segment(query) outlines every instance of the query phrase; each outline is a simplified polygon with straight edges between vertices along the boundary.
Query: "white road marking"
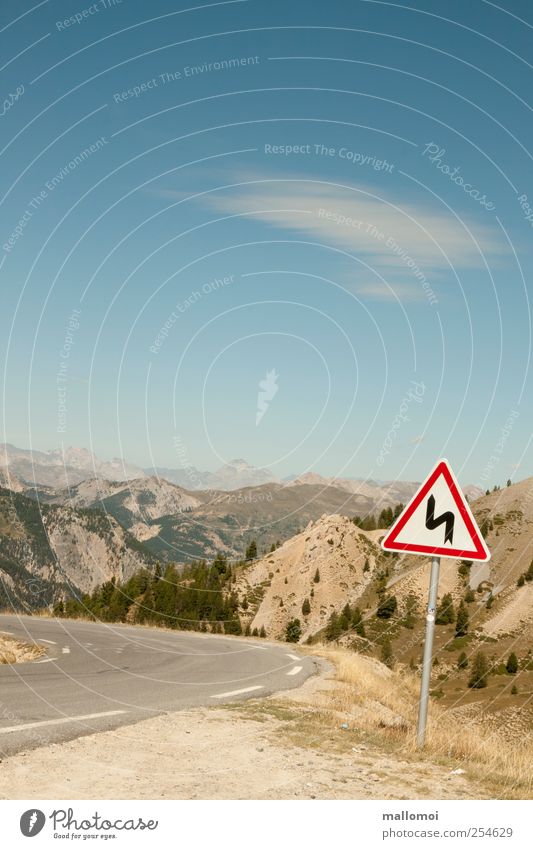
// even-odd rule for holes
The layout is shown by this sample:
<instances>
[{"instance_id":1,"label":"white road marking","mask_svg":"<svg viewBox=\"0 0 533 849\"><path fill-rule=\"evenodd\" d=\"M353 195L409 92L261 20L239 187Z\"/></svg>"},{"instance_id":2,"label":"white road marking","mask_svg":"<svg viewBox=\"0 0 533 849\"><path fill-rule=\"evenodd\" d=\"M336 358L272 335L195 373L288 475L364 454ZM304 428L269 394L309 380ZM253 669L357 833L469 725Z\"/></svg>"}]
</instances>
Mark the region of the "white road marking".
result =
<instances>
[{"instance_id":1,"label":"white road marking","mask_svg":"<svg viewBox=\"0 0 533 849\"><path fill-rule=\"evenodd\" d=\"M127 712L123 710L110 711L98 713L47 720L0 728L0 734L20 731L43 726L63 724L71 722L82 721L104 717L119 715Z\"/></svg>"},{"instance_id":2,"label":"white road marking","mask_svg":"<svg viewBox=\"0 0 533 849\"><path fill-rule=\"evenodd\" d=\"M45 643L53 645L56 645L57 643L53 641L44 639L39 639L39 642Z\"/></svg>"},{"instance_id":3,"label":"white road marking","mask_svg":"<svg viewBox=\"0 0 533 849\"><path fill-rule=\"evenodd\" d=\"M13 632L3 631L4 630L0 631L1 634L10 635L8 636L13 636Z\"/></svg>"},{"instance_id":4,"label":"white road marking","mask_svg":"<svg viewBox=\"0 0 533 849\"><path fill-rule=\"evenodd\" d=\"M293 654L287 654L287 656L293 660L300 660L299 656L297 656Z\"/></svg>"},{"instance_id":5,"label":"white road marking","mask_svg":"<svg viewBox=\"0 0 533 849\"><path fill-rule=\"evenodd\" d=\"M62 653L65 654L70 654L70 647L66 646L62 648Z\"/></svg>"},{"instance_id":6,"label":"white road marking","mask_svg":"<svg viewBox=\"0 0 533 849\"><path fill-rule=\"evenodd\" d=\"M295 675L302 671L303 667L301 666L295 666L297 667L293 667L288 673L287 671L287 675L291 675L289 676Z\"/></svg>"},{"instance_id":7,"label":"white road marking","mask_svg":"<svg viewBox=\"0 0 533 849\"><path fill-rule=\"evenodd\" d=\"M237 690L214 695L211 696L211 698L222 698L229 697L246 693L258 690L263 688L262 684L250 687Z\"/></svg>"},{"instance_id":8,"label":"white road marking","mask_svg":"<svg viewBox=\"0 0 533 849\"><path fill-rule=\"evenodd\" d=\"M57 658L47 658L43 660L34 661L33 663L35 664L39 664L51 662L57 660Z\"/></svg>"}]
</instances>

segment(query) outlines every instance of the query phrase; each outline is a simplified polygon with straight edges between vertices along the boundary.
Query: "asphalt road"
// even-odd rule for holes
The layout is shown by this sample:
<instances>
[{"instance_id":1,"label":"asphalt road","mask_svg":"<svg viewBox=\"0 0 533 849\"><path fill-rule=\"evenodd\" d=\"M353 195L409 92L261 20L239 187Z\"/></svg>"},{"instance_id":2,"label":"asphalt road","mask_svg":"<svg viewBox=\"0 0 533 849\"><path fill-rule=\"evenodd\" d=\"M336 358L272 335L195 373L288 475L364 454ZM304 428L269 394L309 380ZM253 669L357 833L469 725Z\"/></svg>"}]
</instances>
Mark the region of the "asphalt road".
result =
<instances>
[{"instance_id":1,"label":"asphalt road","mask_svg":"<svg viewBox=\"0 0 533 849\"><path fill-rule=\"evenodd\" d=\"M26 616L0 616L0 632L47 647L47 654L33 662L0 666L0 755L37 747L128 724L162 713L198 706L213 705L266 695L298 686L316 670L313 658L299 656L290 646L276 645L267 641L141 628L123 625L34 618Z\"/></svg>"}]
</instances>

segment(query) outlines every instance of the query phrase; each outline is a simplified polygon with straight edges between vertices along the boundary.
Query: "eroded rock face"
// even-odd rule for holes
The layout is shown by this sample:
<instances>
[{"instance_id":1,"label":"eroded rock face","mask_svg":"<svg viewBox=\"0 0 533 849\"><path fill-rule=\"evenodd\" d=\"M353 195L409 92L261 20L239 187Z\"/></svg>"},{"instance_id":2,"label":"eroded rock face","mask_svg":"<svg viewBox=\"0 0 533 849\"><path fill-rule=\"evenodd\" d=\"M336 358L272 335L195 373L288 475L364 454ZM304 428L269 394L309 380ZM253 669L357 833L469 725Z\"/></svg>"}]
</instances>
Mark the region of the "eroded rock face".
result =
<instances>
[{"instance_id":1,"label":"eroded rock face","mask_svg":"<svg viewBox=\"0 0 533 849\"><path fill-rule=\"evenodd\" d=\"M69 590L89 592L98 585L115 577L122 580L141 568L151 566L155 561L115 519L98 512L61 506L41 504L33 498L0 488L0 603L2 607L29 610L48 606Z\"/></svg>"},{"instance_id":2,"label":"eroded rock face","mask_svg":"<svg viewBox=\"0 0 533 849\"><path fill-rule=\"evenodd\" d=\"M325 626L332 612L339 612L345 604L357 602L372 579L376 558L379 553L377 537L384 532L364 532L350 520L340 515L323 515L318 521L309 524L303 532L295 536L248 568L241 578L238 589L253 598L255 593L258 603L251 627L260 629L263 625L269 636L282 637L288 622L294 618L299 618L302 625L302 641ZM301 608L307 598L310 602L310 612L304 616ZM320 578L316 582L317 570ZM365 573L365 562L368 567Z\"/></svg>"}]
</instances>

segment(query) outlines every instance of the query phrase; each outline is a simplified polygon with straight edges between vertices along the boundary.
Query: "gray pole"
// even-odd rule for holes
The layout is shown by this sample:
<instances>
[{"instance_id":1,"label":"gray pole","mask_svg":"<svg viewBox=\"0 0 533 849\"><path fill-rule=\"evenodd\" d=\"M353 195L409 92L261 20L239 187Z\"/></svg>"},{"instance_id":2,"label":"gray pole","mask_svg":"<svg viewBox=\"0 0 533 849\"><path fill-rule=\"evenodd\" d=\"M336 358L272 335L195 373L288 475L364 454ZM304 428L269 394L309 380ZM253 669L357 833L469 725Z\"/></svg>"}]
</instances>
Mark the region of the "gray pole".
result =
<instances>
[{"instance_id":1,"label":"gray pole","mask_svg":"<svg viewBox=\"0 0 533 849\"><path fill-rule=\"evenodd\" d=\"M440 557L434 557L432 560L430 580L424 649L420 697L418 723L417 741L419 748L424 748L429 696L429 692L432 664L432 654L438 586L440 563Z\"/></svg>"}]
</instances>

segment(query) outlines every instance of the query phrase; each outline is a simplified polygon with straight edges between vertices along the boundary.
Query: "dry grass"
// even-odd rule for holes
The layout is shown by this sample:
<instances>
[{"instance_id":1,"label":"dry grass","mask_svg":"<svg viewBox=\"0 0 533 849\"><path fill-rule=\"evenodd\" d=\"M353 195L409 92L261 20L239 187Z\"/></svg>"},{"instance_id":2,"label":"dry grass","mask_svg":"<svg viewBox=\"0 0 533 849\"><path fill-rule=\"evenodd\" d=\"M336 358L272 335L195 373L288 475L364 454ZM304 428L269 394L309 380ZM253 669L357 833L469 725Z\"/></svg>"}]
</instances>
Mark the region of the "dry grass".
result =
<instances>
[{"instance_id":1,"label":"dry grass","mask_svg":"<svg viewBox=\"0 0 533 849\"><path fill-rule=\"evenodd\" d=\"M31 661L39 657L45 653L45 648L37 644L28 643L10 638L10 637L0 634L0 664L11 664Z\"/></svg>"},{"instance_id":2,"label":"dry grass","mask_svg":"<svg viewBox=\"0 0 533 849\"><path fill-rule=\"evenodd\" d=\"M408 670L392 671L376 661L347 650L314 645L308 653L321 655L332 663L336 671L334 685L327 690L317 691L312 700L321 717L337 729L343 720L355 729L367 733L374 744L394 749L406 756L424 758L461 767L475 780L488 782L501 798L531 798L533 791L533 737L527 736L510 743L489 728L460 720L432 700L430 704L426 746L423 752L418 751L416 744L416 728L420 679Z\"/></svg>"}]
</instances>

